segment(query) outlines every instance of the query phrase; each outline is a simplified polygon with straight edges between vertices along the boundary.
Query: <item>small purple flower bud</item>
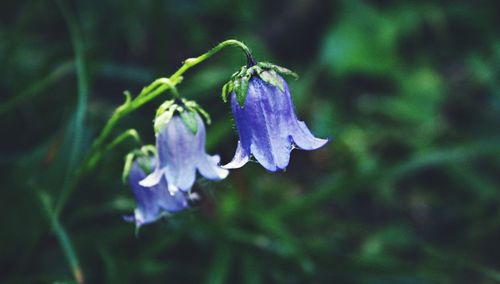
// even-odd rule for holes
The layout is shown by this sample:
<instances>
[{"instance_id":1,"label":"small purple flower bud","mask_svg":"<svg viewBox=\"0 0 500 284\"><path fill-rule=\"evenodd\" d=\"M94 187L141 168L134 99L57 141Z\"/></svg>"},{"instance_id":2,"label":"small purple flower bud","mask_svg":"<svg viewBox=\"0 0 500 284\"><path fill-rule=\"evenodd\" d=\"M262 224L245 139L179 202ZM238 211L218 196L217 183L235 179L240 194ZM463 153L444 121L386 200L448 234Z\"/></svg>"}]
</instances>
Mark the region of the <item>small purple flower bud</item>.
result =
<instances>
[{"instance_id":1,"label":"small purple flower bud","mask_svg":"<svg viewBox=\"0 0 500 284\"><path fill-rule=\"evenodd\" d=\"M137 227L154 222L166 213L174 213L180 211L189 207L188 202L189 198L187 193L179 191L172 195L169 191L167 182L164 178L156 185L152 187L143 187L138 183L147 176L144 170L141 166L153 166L155 161L149 158L142 157L134 161L130 171L128 180L131 187L137 203L137 207L134 211L134 215L126 216L125 220L132 222L135 222Z\"/></svg>"},{"instance_id":2,"label":"small purple flower bud","mask_svg":"<svg viewBox=\"0 0 500 284\"><path fill-rule=\"evenodd\" d=\"M285 80L281 76L277 75L276 79L282 82L283 91L277 86L267 83L258 76L252 76L249 82L247 95L243 107L238 103L236 92L231 92L231 107L240 139L233 160L222 168L230 169L239 168L246 164L252 155L263 167L272 172L285 169L289 163L290 151L295 148L306 150L315 150L328 143L330 139L321 139L314 137L304 122L297 120L290 92Z\"/></svg>"},{"instance_id":3,"label":"small purple flower bud","mask_svg":"<svg viewBox=\"0 0 500 284\"><path fill-rule=\"evenodd\" d=\"M223 169L219 166L220 158L218 155L210 156L205 151L206 130L203 121L197 113L193 113L197 123L197 128L196 133L189 129L179 115L174 115L169 122L161 128L156 141L156 145L158 152L158 161L155 166L155 170L148 176L140 182L140 185L147 187L156 186L164 176L168 183L170 192L174 193L179 189L184 192L188 192L194 183L197 171L207 179L216 180L224 179L228 174L228 170Z\"/></svg>"}]
</instances>

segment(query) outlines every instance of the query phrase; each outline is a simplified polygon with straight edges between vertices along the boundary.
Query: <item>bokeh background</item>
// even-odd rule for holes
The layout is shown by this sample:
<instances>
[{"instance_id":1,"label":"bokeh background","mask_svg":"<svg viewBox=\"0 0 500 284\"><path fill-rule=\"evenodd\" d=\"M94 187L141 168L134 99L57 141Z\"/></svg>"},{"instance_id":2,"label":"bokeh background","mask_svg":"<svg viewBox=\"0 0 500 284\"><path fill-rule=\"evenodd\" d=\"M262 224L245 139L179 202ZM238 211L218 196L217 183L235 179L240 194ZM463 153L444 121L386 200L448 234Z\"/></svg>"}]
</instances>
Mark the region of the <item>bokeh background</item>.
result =
<instances>
[{"instance_id":1,"label":"bokeh background","mask_svg":"<svg viewBox=\"0 0 500 284\"><path fill-rule=\"evenodd\" d=\"M46 0L8 1L0 3L0 170L1 176L0 283L71 283L75 281L54 229L64 229L73 245L86 283L500 283L500 131L500 7L496 1L326 1L316 0L238 1L222 0L62 1L67 11ZM192 210L143 228L136 237L133 224L124 222L122 216L131 213L135 205L129 188L120 181L124 155L136 146L132 141L120 145L84 176L70 195L59 220L62 227L53 228L40 199L56 202L73 171L116 106L123 102L124 89L136 94L156 78L172 75L184 59L202 54L217 43L230 38L240 39L251 47L257 60L270 61L296 71L302 78L289 82L300 118L306 121L317 136L334 138L327 147L314 152L294 151L287 171L271 175L255 162L233 172L222 183L198 179L195 189L203 198ZM213 115L213 124L208 127L208 153L220 153L224 162L231 159L237 139L229 108L220 99L220 87L246 60L237 48L228 48L187 73L178 90L186 97L195 99ZM128 128L136 128L146 143L154 143L152 121L156 107L169 95L164 95L121 121L115 135ZM77 53L84 56L77 64L68 21L76 26ZM84 73L78 73L76 66L84 66Z\"/></svg>"}]
</instances>

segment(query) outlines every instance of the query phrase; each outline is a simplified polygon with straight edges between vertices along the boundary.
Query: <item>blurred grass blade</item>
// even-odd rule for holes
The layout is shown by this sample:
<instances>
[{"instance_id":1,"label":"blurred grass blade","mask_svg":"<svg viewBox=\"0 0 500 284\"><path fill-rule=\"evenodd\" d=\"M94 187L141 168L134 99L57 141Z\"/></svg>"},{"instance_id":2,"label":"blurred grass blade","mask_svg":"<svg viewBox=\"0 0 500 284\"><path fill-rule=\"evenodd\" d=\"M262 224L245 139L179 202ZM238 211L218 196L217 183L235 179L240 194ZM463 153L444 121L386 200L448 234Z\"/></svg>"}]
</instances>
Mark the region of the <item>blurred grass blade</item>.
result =
<instances>
[{"instance_id":1,"label":"blurred grass blade","mask_svg":"<svg viewBox=\"0 0 500 284\"><path fill-rule=\"evenodd\" d=\"M224 244L220 244L215 253L212 260L210 268L209 268L207 276L205 280L205 284L218 284L225 283L229 273L231 262L230 264L231 256L231 252L228 246Z\"/></svg>"},{"instance_id":2,"label":"blurred grass blade","mask_svg":"<svg viewBox=\"0 0 500 284\"><path fill-rule=\"evenodd\" d=\"M310 210L313 210L315 206L321 203L330 201L333 196L341 189L341 185L346 185L345 179L343 174L339 173L338 174L327 177L319 182L315 189L306 195L291 199L290 201L276 207L273 211L273 215L278 217L282 217L289 216Z\"/></svg>"},{"instance_id":3,"label":"blurred grass blade","mask_svg":"<svg viewBox=\"0 0 500 284\"><path fill-rule=\"evenodd\" d=\"M414 157L414 158L402 163L394 168L386 174L386 178L395 179L423 167L449 163L458 163L465 162L469 159L485 155L497 155L500 153L500 149L498 146L500 143L500 139L497 137L487 140L481 141L466 145L458 146L445 149L439 149L431 152L423 153Z\"/></svg>"},{"instance_id":4,"label":"blurred grass blade","mask_svg":"<svg viewBox=\"0 0 500 284\"><path fill-rule=\"evenodd\" d=\"M0 116L5 114L13 110L18 106L30 100L35 96L43 92L44 91L72 70L74 66L73 62L65 62L61 64L44 78L34 83L26 89L10 99L0 105Z\"/></svg>"},{"instance_id":5,"label":"blurred grass blade","mask_svg":"<svg viewBox=\"0 0 500 284\"><path fill-rule=\"evenodd\" d=\"M256 258L251 254L246 254L242 259L242 273L243 283L246 284L255 284L262 283L261 276L261 274L258 262Z\"/></svg>"},{"instance_id":6,"label":"blurred grass blade","mask_svg":"<svg viewBox=\"0 0 500 284\"><path fill-rule=\"evenodd\" d=\"M62 190L56 208L56 213L59 214L72 188L71 183L79 156L82 152L82 143L84 122L89 90L89 85L84 54L83 36L77 25L76 20L69 10L64 1L56 0L55 1L67 25L70 35L75 55L76 70L78 85L78 91L77 102L73 120L69 129L71 137L70 142L71 146L69 156L68 167L65 176Z\"/></svg>"},{"instance_id":7,"label":"blurred grass blade","mask_svg":"<svg viewBox=\"0 0 500 284\"><path fill-rule=\"evenodd\" d=\"M445 263L449 265L456 265L473 270L497 282L500 282L500 272L496 270L473 261L470 258L448 253L441 250L435 247L426 244L422 244L424 250L429 256L440 259Z\"/></svg>"}]
</instances>

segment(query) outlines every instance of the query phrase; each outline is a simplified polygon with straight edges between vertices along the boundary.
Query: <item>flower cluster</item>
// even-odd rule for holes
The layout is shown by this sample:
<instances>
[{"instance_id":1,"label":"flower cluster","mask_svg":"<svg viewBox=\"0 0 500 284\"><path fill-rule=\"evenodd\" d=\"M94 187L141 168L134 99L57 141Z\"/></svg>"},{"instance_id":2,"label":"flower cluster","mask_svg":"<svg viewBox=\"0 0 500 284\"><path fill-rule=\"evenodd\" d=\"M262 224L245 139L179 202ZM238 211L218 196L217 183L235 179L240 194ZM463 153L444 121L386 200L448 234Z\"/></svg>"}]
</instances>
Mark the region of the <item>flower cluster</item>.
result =
<instances>
[{"instance_id":1,"label":"flower cluster","mask_svg":"<svg viewBox=\"0 0 500 284\"><path fill-rule=\"evenodd\" d=\"M126 217L126 220L135 221L137 227L155 221L166 213L173 213L188 208L188 202L194 195L190 192L195 180L197 171L201 176L211 180L222 180L228 175L228 170L219 166L220 159L218 155L209 155L205 152L206 132L204 123L198 112L210 119L205 112L194 102L185 100L176 101L167 101L158 109L155 121L156 141L156 157L149 157L147 151L139 152L138 158L133 161L131 166L126 168L126 174L137 202L137 207L134 216Z\"/></svg>"},{"instance_id":2,"label":"flower cluster","mask_svg":"<svg viewBox=\"0 0 500 284\"><path fill-rule=\"evenodd\" d=\"M137 203L134 215L126 217L126 220L134 221L137 227L155 221L162 216L171 214L189 208L189 202L194 196L191 189L196 179L197 173L208 180L223 180L228 174L228 170L243 167L252 157L268 171L273 172L285 169L289 163L292 149L315 150L327 144L329 140L315 137L303 121L298 120L289 88L283 76L297 76L289 70L266 62L256 63L250 56L249 64L233 74L230 81L223 86L222 95L224 101L230 101L231 108L239 137L236 152L232 161L220 167L220 156L205 153L206 130L202 116L210 124L210 119L207 113L194 102L179 98L175 89L176 99L164 102L158 109L154 123L156 138L155 155L144 154L133 156L125 171Z\"/></svg>"}]
</instances>

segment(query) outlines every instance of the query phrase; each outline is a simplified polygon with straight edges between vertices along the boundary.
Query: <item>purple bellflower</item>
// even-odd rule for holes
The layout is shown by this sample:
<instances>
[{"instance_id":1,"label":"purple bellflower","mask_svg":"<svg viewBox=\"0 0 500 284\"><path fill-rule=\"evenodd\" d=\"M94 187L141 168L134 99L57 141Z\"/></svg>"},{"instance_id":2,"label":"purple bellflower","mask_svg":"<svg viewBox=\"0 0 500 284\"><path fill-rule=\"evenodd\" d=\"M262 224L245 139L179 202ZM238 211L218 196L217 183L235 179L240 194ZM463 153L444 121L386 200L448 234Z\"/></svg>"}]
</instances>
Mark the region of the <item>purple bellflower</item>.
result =
<instances>
[{"instance_id":1,"label":"purple bellflower","mask_svg":"<svg viewBox=\"0 0 500 284\"><path fill-rule=\"evenodd\" d=\"M174 194L179 190L183 192L188 192L194 183L197 171L204 177L211 180L220 180L225 178L228 174L228 170L224 169L219 166L220 158L218 155L210 156L205 151L206 132L204 124L199 115L195 112L188 112L187 110L179 115L175 114L159 129L159 133L157 134L156 145L158 153L158 159L153 172L140 182L140 186L151 187L160 183L162 178L167 180L169 193Z\"/></svg>"},{"instance_id":2,"label":"purple bellflower","mask_svg":"<svg viewBox=\"0 0 500 284\"><path fill-rule=\"evenodd\" d=\"M161 217L167 214L174 213L185 209L189 207L188 202L189 198L189 194L184 192L179 191L172 195L169 193L167 182L164 178L156 185L152 187L143 187L138 183L145 178L146 174L143 167L150 167L154 165L155 159L140 157L133 163L128 176L128 180L137 203L137 207L134 211L133 215L124 217L126 221L135 222L137 228L145 224L154 222Z\"/></svg>"},{"instance_id":3,"label":"purple bellflower","mask_svg":"<svg viewBox=\"0 0 500 284\"><path fill-rule=\"evenodd\" d=\"M285 169L289 165L290 152L295 148L306 150L315 150L328 143L330 139L321 139L314 136L303 121L298 120L294 108L290 92L286 82L278 73L294 73L286 69L265 62L240 72L240 77L236 76L234 81L230 82L230 86L223 90L223 97L229 95L232 111L239 136L239 140L234 158L231 162L222 167L228 169L239 168L246 164L252 155L265 169L272 172Z\"/></svg>"}]
</instances>

